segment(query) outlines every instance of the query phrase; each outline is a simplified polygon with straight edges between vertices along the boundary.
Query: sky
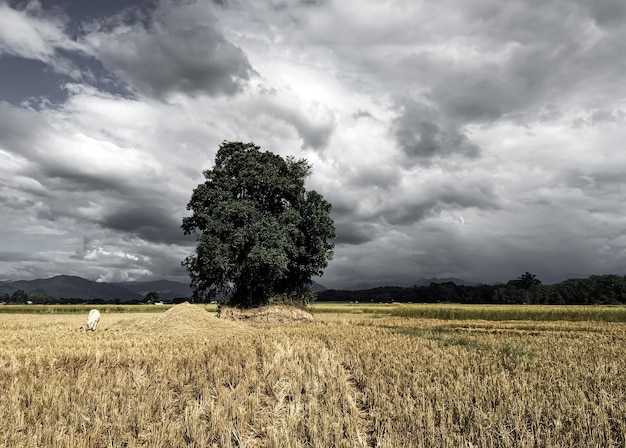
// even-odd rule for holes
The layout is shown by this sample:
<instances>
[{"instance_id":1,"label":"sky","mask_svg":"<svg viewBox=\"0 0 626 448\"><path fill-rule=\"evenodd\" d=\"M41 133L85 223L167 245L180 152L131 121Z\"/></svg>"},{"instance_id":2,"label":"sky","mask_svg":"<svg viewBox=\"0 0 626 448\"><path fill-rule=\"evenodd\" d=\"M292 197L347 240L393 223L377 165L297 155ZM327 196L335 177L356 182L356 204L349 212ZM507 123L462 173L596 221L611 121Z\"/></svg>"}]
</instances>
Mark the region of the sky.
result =
<instances>
[{"instance_id":1,"label":"sky","mask_svg":"<svg viewBox=\"0 0 626 448\"><path fill-rule=\"evenodd\" d=\"M626 274L626 57L626 3L622 0L434 0L206 0L0 1L0 280L34 279L68 274L99 281L188 280L180 260L194 252L195 242L179 228L193 189L204 180L202 171L211 168L218 147L223 140L251 142L280 155L307 159L313 168L306 187L320 192L332 205L337 233L334 256L318 282L332 289L376 285L411 285L420 278L451 277L485 283L506 282L529 270L545 283L594 274Z\"/></svg>"}]
</instances>

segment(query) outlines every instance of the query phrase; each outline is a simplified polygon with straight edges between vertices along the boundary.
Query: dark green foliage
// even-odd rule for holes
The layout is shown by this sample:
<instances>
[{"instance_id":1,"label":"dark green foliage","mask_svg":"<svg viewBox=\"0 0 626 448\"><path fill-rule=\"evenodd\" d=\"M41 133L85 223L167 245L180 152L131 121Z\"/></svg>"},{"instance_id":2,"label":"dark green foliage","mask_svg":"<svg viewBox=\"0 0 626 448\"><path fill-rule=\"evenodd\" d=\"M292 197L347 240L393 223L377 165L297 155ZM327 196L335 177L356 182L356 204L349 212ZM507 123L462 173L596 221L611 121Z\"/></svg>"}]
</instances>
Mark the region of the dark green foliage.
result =
<instances>
[{"instance_id":1,"label":"dark green foliage","mask_svg":"<svg viewBox=\"0 0 626 448\"><path fill-rule=\"evenodd\" d=\"M158 301L159 299L159 293L156 291L151 291L146 294L145 299L148 303L152 303Z\"/></svg>"},{"instance_id":2,"label":"dark green foliage","mask_svg":"<svg viewBox=\"0 0 626 448\"><path fill-rule=\"evenodd\" d=\"M50 296L46 294L40 293L30 293L32 294L28 294L28 300L32 302L34 303L32 304L51 304L55 303L55 300Z\"/></svg>"},{"instance_id":3,"label":"dark green foliage","mask_svg":"<svg viewBox=\"0 0 626 448\"><path fill-rule=\"evenodd\" d=\"M514 288L528 290L534 286L542 284L541 280L537 279L535 275L529 272L525 272L525 273L516 279L509 281L507 285L513 286Z\"/></svg>"},{"instance_id":4,"label":"dark green foliage","mask_svg":"<svg viewBox=\"0 0 626 448\"><path fill-rule=\"evenodd\" d=\"M433 283L427 286L400 287L390 286L380 287L364 290L326 290L318 292L318 300L331 302L354 301L363 303L370 302L397 302L430 303L452 302L461 303L492 303L497 286L489 285L478 285L474 286L458 285L452 282Z\"/></svg>"},{"instance_id":5,"label":"dark green foliage","mask_svg":"<svg viewBox=\"0 0 626 448\"><path fill-rule=\"evenodd\" d=\"M478 285L474 286L456 285L452 282L432 283L427 286L406 288L398 287L382 287L365 290L353 291L329 290L319 292L319 301L392 302L434 303L447 302L470 304L552 304L561 305L626 304L626 276L612 275L594 275L584 279L570 279L558 284L544 285L532 274L526 273L517 279L509 281L506 285Z\"/></svg>"},{"instance_id":6,"label":"dark green foliage","mask_svg":"<svg viewBox=\"0 0 626 448\"><path fill-rule=\"evenodd\" d=\"M9 303L18 304L26 304L28 300L28 295L23 290L19 289L19 290L14 291L10 298Z\"/></svg>"},{"instance_id":7,"label":"dark green foliage","mask_svg":"<svg viewBox=\"0 0 626 448\"><path fill-rule=\"evenodd\" d=\"M224 142L219 148L213 169L203 172L206 180L194 190L187 208L193 212L192 216L183 218L182 228L186 234L195 234L198 244L194 255L182 261L190 274L194 300L205 301L221 293L232 306L251 307L266 304L271 297L283 295L293 301L306 302L310 297L309 287L312 276L321 275L332 256L333 245L332 240L335 235L334 224L330 216L331 206L318 192L305 190L304 180L310 173L310 167L306 160L285 159L270 152L262 152L254 143Z\"/></svg>"}]
</instances>

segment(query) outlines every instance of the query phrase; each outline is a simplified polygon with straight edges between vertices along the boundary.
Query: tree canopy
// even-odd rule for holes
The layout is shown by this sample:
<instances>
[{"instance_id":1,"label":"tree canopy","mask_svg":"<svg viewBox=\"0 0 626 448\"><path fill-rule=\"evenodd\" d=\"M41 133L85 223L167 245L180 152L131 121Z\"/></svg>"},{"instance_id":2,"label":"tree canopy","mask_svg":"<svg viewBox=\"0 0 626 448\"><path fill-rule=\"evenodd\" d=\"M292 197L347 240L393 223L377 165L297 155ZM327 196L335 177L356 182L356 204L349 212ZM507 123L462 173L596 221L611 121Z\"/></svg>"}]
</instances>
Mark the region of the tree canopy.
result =
<instances>
[{"instance_id":1,"label":"tree canopy","mask_svg":"<svg viewBox=\"0 0 626 448\"><path fill-rule=\"evenodd\" d=\"M267 304L271 297L280 296L298 301L307 301L310 297L311 276L321 276L333 254L335 232L334 223L330 216L331 204L314 190L306 191L305 180L312 170L306 159L283 158L270 152L263 152L253 143L231 142L224 141L220 146L212 169L204 171L205 181L195 188L187 208L193 215L183 218L182 228L185 234L195 234L197 242L195 253L181 262L189 272L194 300L205 301L220 293L228 303L241 307L252 307Z\"/></svg>"},{"instance_id":2,"label":"tree canopy","mask_svg":"<svg viewBox=\"0 0 626 448\"><path fill-rule=\"evenodd\" d=\"M537 279L535 274L531 273L527 271L515 280L508 281L508 284L513 286L519 289L523 289L528 290L534 286L542 284L541 280Z\"/></svg>"}]
</instances>

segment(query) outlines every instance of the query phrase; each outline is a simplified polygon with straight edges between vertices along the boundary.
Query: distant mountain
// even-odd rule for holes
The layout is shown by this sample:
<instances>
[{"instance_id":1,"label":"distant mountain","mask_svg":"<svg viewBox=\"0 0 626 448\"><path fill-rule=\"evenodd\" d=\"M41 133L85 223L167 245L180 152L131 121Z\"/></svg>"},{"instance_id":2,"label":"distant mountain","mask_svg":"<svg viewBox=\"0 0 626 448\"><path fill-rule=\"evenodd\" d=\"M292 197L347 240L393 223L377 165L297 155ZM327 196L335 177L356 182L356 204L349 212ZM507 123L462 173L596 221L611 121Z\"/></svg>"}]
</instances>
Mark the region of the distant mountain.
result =
<instances>
[{"instance_id":1,"label":"distant mountain","mask_svg":"<svg viewBox=\"0 0 626 448\"><path fill-rule=\"evenodd\" d=\"M578 279L576 278L582 279L587 278L592 274L587 274L570 272L566 272L558 275L543 277L538 276L538 279L542 281L543 284L547 285L554 284L558 284L565 281L569 279Z\"/></svg>"},{"instance_id":2,"label":"distant mountain","mask_svg":"<svg viewBox=\"0 0 626 448\"><path fill-rule=\"evenodd\" d=\"M11 281L0 282L0 295L11 294L20 289L29 294L45 294L57 299L77 299L89 300L98 299L106 301L118 300L123 302L140 301L144 299L147 292L152 291L158 291L162 300L170 300L175 298L191 296L191 290L188 284L165 280L142 282L123 282L113 283L97 282L74 276L61 275L46 279Z\"/></svg>"},{"instance_id":3,"label":"distant mountain","mask_svg":"<svg viewBox=\"0 0 626 448\"><path fill-rule=\"evenodd\" d=\"M144 300L147 293L153 291L159 292L159 300L171 301L174 299L191 297L192 291L189 284L175 281L163 280L140 282L123 282L111 283L97 282L74 276L61 275L45 279L10 281L0 281L0 296L5 294L12 295L16 290L21 290L29 294L44 294L57 299L81 299L87 301L97 299L108 301L135 302ZM313 291L323 291L328 288L313 281L312 287Z\"/></svg>"},{"instance_id":4,"label":"distant mountain","mask_svg":"<svg viewBox=\"0 0 626 448\"><path fill-rule=\"evenodd\" d=\"M57 299L65 298L66 299L77 298L88 300L98 299L109 301L118 299L121 301L137 301L142 299L142 296L128 289L116 284L108 283L101 283L74 276L60 275L48 279L24 280L10 282L6 282L0 285L0 294L11 294L19 289L29 294L45 294Z\"/></svg>"},{"instance_id":5,"label":"distant mountain","mask_svg":"<svg viewBox=\"0 0 626 448\"><path fill-rule=\"evenodd\" d=\"M159 299L167 301L183 297L189 297L193 294L189 284L174 281L164 280L156 280L158 281L138 282L127 282L115 283L115 285L125 288L144 297L148 292L155 291L159 293Z\"/></svg>"},{"instance_id":6,"label":"distant mountain","mask_svg":"<svg viewBox=\"0 0 626 448\"><path fill-rule=\"evenodd\" d=\"M312 281L311 290L316 291L323 291L327 290L327 288L321 284L318 283L314 281Z\"/></svg>"},{"instance_id":7,"label":"distant mountain","mask_svg":"<svg viewBox=\"0 0 626 448\"><path fill-rule=\"evenodd\" d=\"M419 286L427 286L433 283L445 283L452 282L457 285L472 286L476 286L480 284L480 283L469 281L463 279L457 278L432 278L428 279L422 278L417 281L414 285Z\"/></svg>"}]
</instances>

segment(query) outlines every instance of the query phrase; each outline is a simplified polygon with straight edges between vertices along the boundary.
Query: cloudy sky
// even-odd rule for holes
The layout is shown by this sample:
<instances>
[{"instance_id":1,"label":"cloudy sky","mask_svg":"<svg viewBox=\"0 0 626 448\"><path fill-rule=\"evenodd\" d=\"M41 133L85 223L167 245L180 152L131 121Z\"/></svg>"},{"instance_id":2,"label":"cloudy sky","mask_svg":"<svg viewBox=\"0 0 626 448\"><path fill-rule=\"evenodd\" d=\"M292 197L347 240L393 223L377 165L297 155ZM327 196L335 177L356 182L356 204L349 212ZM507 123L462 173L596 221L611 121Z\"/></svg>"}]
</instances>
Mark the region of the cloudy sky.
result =
<instances>
[{"instance_id":1,"label":"cloudy sky","mask_svg":"<svg viewBox=\"0 0 626 448\"><path fill-rule=\"evenodd\" d=\"M0 1L0 280L41 278L65 273L102 281L187 279L179 261L194 250L194 241L182 235L180 224L193 188L203 180L202 170L210 168L222 140L253 141L267 151L308 159L314 170L307 184L331 201L337 230L335 256L319 283L336 288L365 284L409 284L422 277L456 277L483 282L506 281L530 270L546 283L573 274L626 273L626 3L622 0L435 0L160 0L66 0Z\"/></svg>"}]
</instances>

